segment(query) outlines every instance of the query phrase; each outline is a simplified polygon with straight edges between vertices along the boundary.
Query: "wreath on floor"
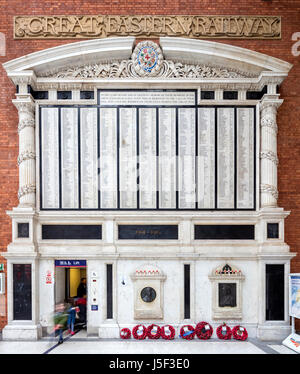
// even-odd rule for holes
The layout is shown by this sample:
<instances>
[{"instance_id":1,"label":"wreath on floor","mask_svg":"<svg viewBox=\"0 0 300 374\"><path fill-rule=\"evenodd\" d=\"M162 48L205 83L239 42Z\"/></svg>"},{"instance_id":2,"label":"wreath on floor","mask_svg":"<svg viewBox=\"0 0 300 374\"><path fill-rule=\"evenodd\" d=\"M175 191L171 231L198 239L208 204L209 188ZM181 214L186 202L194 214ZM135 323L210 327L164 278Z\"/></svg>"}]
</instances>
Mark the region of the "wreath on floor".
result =
<instances>
[{"instance_id":1,"label":"wreath on floor","mask_svg":"<svg viewBox=\"0 0 300 374\"><path fill-rule=\"evenodd\" d=\"M218 327L216 331L218 338L223 340L227 340L231 339L232 333L232 331L230 327L225 324L227 323L224 323Z\"/></svg>"},{"instance_id":2,"label":"wreath on floor","mask_svg":"<svg viewBox=\"0 0 300 374\"><path fill-rule=\"evenodd\" d=\"M185 325L181 327L180 332L180 337L187 340L191 340L194 339L195 334L195 330L193 326L189 325Z\"/></svg>"},{"instance_id":3,"label":"wreath on floor","mask_svg":"<svg viewBox=\"0 0 300 374\"><path fill-rule=\"evenodd\" d=\"M147 337L150 339L159 339L161 335L161 330L160 326L159 326L155 324L151 324L147 329Z\"/></svg>"},{"instance_id":4,"label":"wreath on floor","mask_svg":"<svg viewBox=\"0 0 300 374\"><path fill-rule=\"evenodd\" d=\"M170 325L166 325L161 328L161 337L166 340L173 340L175 336L175 331L174 327Z\"/></svg>"},{"instance_id":5,"label":"wreath on floor","mask_svg":"<svg viewBox=\"0 0 300 374\"><path fill-rule=\"evenodd\" d=\"M213 329L212 326L208 323L204 321L203 321L201 322L200 322L196 325L195 332L198 338L201 339L205 340L210 339L213 333Z\"/></svg>"},{"instance_id":6,"label":"wreath on floor","mask_svg":"<svg viewBox=\"0 0 300 374\"><path fill-rule=\"evenodd\" d=\"M236 325L232 330L232 334L234 339L243 341L247 339L248 338L248 334L247 330L243 327L239 325Z\"/></svg>"},{"instance_id":7,"label":"wreath on floor","mask_svg":"<svg viewBox=\"0 0 300 374\"><path fill-rule=\"evenodd\" d=\"M130 329L126 328L123 328L120 332L120 337L123 339L129 339L131 337L131 333Z\"/></svg>"},{"instance_id":8,"label":"wreath on floor","mask_svg":"<svg viewBox=\"0 0 300 374\"><path fill-rule=\"evenodd\" d=\"M132 331L132 334L135 339L140 340L145 339L147 335L147 328L143 325L140 324L135 326Z\"/></svg>"}]
</instances>

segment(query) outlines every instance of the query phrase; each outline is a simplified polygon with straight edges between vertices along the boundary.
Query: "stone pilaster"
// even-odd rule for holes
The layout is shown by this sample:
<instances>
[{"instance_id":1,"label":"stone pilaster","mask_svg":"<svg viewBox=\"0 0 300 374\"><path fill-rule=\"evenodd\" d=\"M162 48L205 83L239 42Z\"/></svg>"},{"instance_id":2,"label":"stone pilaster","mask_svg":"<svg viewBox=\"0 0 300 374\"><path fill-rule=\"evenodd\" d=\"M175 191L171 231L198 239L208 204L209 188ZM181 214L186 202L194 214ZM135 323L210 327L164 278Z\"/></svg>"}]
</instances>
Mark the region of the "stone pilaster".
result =
<instances>
[{"instance_id":1,"label":"stone pilaster","mask_svg":"<svg viewBox=\"0 0 300 374\"><path fill-rule=\"evenodd\" d=\"M260 151L260 188L261 206L262 208L269 207L277 207L278 192L277 185L277 167L278 163L277 150L277 123L276 119L278 106L279 108L283 101L277 97L280 95L272 94L273 95L265 94L260 105L260 134L261 138Z\"/></svg>"},{"instance_id":2,"label":"stone pilaster","mask_svg":"<svg viewBox=\"0 0 300 374\"><path fill-rule=\"evenodd\" d=\"M35 208L36 186L36 179L35 172L36 164L35 141L35 109L34 102L30 94L24 95L13 101L13 104L17 107L19 116L18 132L19 134L19 154L18 158L19 174L19 189L18 194L19 202L19 206L24 207L28 206L29 207Z\"/></svg>"}]
</instances>

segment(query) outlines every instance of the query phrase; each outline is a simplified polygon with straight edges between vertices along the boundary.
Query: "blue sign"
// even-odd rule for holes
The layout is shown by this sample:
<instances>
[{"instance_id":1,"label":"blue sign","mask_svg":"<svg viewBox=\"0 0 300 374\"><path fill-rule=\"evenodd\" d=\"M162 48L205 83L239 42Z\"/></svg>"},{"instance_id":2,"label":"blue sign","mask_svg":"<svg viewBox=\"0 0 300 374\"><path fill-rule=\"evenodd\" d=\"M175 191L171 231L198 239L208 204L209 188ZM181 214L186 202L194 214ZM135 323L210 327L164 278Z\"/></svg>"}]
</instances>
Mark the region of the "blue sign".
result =
<instances>
[{"instance_id":1,"label":"blue sign","mask_svg":"<svg viewBox=\"0 0 300 374\"><path fill-rule=\"evenodd\" d=\"M91 305L91 310L94 311L98 311L98 305Z\"/></svg>"},{"instance_id":2,"label":"blue sign","mask_svg":"<svg viewBox=\"0 0 300 374\"><path fill-rule=\"evenodd\" d=\"M55 260L55 266L58 267L86 267L86 260Z\"/></svg>"}]
</instances>

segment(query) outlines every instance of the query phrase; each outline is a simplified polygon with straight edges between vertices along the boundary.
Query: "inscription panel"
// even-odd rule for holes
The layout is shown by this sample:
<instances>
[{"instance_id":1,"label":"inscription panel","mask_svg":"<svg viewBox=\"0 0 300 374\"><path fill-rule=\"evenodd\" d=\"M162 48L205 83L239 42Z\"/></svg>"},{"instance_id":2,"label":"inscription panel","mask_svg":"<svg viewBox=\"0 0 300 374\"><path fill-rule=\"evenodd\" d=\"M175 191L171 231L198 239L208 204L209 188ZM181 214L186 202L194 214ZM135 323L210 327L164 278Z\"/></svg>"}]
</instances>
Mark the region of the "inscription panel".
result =
<instances>
[{"instance_id":1,"label":"inscription panel","mask_svg":"<svg viewBox=\"0 0 300 374\"><path fill-rule=\"evenodd\" d=\"M254 208L254 159L255 155L254 150L254 108L237 108L237 208Z\"/></svg>"},{"instance_id":2,"label":"inscription panel","mask_svg":"<svg viewBox=\"0 0 300 374\"><path fill-rule=\"evenodd\" d=\"M43 178L41 187L42 191L42 206L47 209L59 209L59 139L58 132L59 134L58 125L58 108L41 108L41 145L42 153L41 157L42 163Z\"/></svg>"},{"instance_id":3,"label":"inscription panel","mask_svg":"<svg viewBox=\"0 0 300 374\"><path fill-rule=\"evenodd\" d=\"M81 168L81 208L95 209L98 208L98 183L97 171L98 167L97 138L97 108L81 108L80 112L81 116L80 126L81 138L80 136L81 144L81 156L80 160Z\"/></svg>"},{"instance_id":4,"label":"inscription panel","mask_svg":"<svg viewBox=\"0 0 300 374\"><path fill-rule=\"evenodd\" d=\"M178 146L179 148L178 157L179 200L179 208L195 208L195 108L178 108L178 139L179 137Z\"/></svg>"},{"instance_id":5,"label":"inscription panel","mask_svg":"<svg viewBox=\"0 0 300 374\"><path fill-rule=\"evenodd\" d=\"M198 111L198 208L214 209L215 205L215 108L199 108Z\"/></svg>"},{"instance_id":6,"label":"inscription panel","mask_svg":"<svg viewBox=\"0 0 300 374\"><path fill-rule=\"evenodd\" d=\"M159 208L172 209L176 208L176 112L175 108L159 108Z\"/></svg>"},{"instance_id":7,"label":"inscription panel","mask_svg":"<svg viewBox=\"0 0 300 374\"><path fill-rule=\"evenodd\" d=\"M178 239L178 225L118 225L118 239Z\"/></svg>"},{"instance_id":8,"label":"inscription panel","mask_svg":"<svg viewBox=\"0 0 300 374\"><path fill-rule=\"evenodd\" d=\"M255 39L259 38L266 39L277 39L281 37L281 20L280 16L270 16L264 15L260 16L222 15L154 15L103 15L96 14L92 15L77 15L25 16L19 15L14 17L14 38L19 39L41 39L49 38L53 39L84 38L105 38L111 36L135 36L141 38L146 38L166 36L197 38L212 38Z\"/></svg>"},{"instance_id":9,"label":"inscription panel","mask_svg":"<svg viewBox=\"0 0 300 374\"><path fill-rule=\"evenodd\" d=\"M140 199L139 203L140 208L156 208L157 173L156 146L156 108L140 108L139 111L139 166L139 183Z\"/></svg>"},{"instance_id":10,"label":"inscription panel","mask_svg":"<svg viewBox=\"0 0 300 374\"><path fill-rule=\"evenodd\" d=\"M62 208L79 208L78 190L79 186L78 173L78 112L77 108L61 108L61 158L62 180Z\"/></svg>"},{"instance_id":11,"label":"inscription panel","mask_svg":"<svg viewBox=\"0 0 300 374\"><path fill-rule=\"evenodd\" d=\"M42 106L40 119L41 143L41 209L223 209L255 209L255 108L250 106L238 107L230 106L168 106L126 105L126 91L121 91L122 105L108 107L99 105L46 107ZM179 91L181 95L185 92L189 95L191 91ZM165 91L157 91L161 96ZM141 103L146 96L141 95Z\"/></svg>"},{"instance_id":12,"label":"inscription panel","mask_svg":"<svg viewBox=\"0 0 300 374\"><path fill-rule=\"evenodd\" d=\"M99 97L99 101L101 106L114 106L131 105L152 106L163 105L172 106L176 105L180 106L189 105L196 105L195 95L195 91L161 91L157 90L149 91L142 91L138 90L128 91L104 91L100 91Z\"/></svg>"},{"instance_id":13,"label":"inscription panel","mask_svg":"<svg viewBox=\"0 0 300 374\"><path fill-rule=\"evenodd\" d=\"M117 108L100 108L100 163L100 193L101 207L105 209L112 209L117 208Z\"/></svg>"},{"instance_id":14,"label":"inscription panel","mask_svg":"<svg viewBox=\"0 0 300 374\"><path fill-rule=\"evenodd\" d=\"M137 169L136 124L137 115L136 112L137 108L120 108L120 144L119 163L120 167L119 171L120 177L120 208L137 208Z\"/></svg>"},{"instance_id":15,"label":"inscription panel","mask_svg":"<svg viewBox=\"0 0 300 374\"><path fill-rule=\"evenodd\" d=\"M218 108L217 112L218 118L218 140L217 138L218 146L217 156L218 168L218 208L233 209L234 207L234 108Z\"/></svg>"}]
</instances>

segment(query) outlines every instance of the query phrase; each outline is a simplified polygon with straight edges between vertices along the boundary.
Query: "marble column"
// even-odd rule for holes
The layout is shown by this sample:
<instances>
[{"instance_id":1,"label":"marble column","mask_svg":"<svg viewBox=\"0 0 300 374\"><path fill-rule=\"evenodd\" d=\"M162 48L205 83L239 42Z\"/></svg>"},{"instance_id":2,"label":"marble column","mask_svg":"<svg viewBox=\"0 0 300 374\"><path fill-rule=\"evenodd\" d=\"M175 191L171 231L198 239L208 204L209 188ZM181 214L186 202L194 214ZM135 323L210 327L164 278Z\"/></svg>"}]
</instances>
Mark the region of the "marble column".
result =
<instances>
[{"instance_id":1,"label":"marble column","mask_svg":"<svg viewBox=\"0 0 300 374\"><path fill-rule=\"evenodd\" d=\"M270 95L266 94L263 98L260 105L260 134L261 138L260 155L261 168L260 173L260 186L261 208L270 207L277 207L278 192L277 185L277 167L278 163L277 150L277 124L276 119L278 107L282 104L283 100L279 99L277 94Z\"/></svg>"},{"instance_id":2,"label":"marble column","mask_svg":"<svg viewBox=\"0 0 300 374\"><path fill-rule=\"evenodd\" d=\"M36 186L35 167L36 169L35 136L35 106L31 95L25 96L25 95L20 98L13 100L13 104L17 107L19 116L18 132L19 134L19 154L18 158L19 174L19 188L18 195L20 207L35 207Z\"/></svg>"}]
</instances>

